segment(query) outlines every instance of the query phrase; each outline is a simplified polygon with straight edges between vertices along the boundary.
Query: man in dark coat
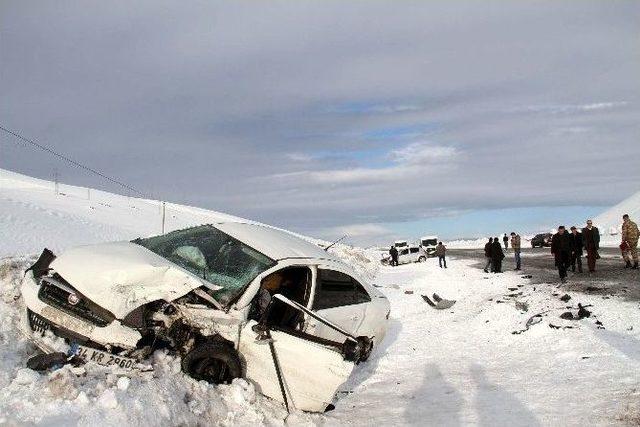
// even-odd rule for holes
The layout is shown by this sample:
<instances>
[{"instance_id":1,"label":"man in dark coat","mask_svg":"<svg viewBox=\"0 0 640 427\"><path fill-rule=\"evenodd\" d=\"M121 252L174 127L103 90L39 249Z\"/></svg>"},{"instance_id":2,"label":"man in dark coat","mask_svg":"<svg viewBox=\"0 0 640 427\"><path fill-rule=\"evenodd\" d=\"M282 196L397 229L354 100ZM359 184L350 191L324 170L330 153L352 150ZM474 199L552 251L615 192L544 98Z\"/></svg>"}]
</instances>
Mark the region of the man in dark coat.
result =
<instances>
[{"instance_id":1,"label":"man in dark coat","mask_svg":"<svg viewBox=\"0 0 640 427\"><path fill-rule=\"evenodd\" d=\"M398 266L398 251L396 247L395 246L391 246L389 253L391 257L391 266Z\"/></svg>"},{"instance_id":2,"label":"man in dark coat","mask_svg":"<svg viewBox=\"0 0 640 427\"><path fill-rule=\"evenodd\" d=\"M599 257L598 252L599 248L600 236L598 228L593 226L591 220L587 220L587 226L582 229L582 235L583 245L587 253L588 268L590 273L595 272L596 259L600 258Z\"/></svg>"},{"instance_id":3,"label":"man in dark coat","mask_svg":"<svg viewBox=\"0 0 640 427\"><path fill-rule=\"evenodd\" d=\"M582 234L578 232L576 227L572 225L570 237L572 242L571 261L571 266L572 272L576 272L576 264L578 268L578 273L583 273L582 265L583 245L582 238Z\"/></svg>"},{"instance_id":4,"label":"man in dark coat","mask_svg":"<svg viewBox=\"0 0 640 427\"><path fill-rule=\"evenodd\" d=\"M570 263L570 259L572 250L572 241L564 226L560 226L557 233L553 235L552 242L551 251L555 259L555 264L558 269L559 275L562 283L566 283L567 270Z\"/></svg>"},{"instance_id":5,"label":"man in dark coat","mask_svg":"<svg viewBox=\"0 0 640 427\"><path fill-rule=\"evenodd\" d=\"M505 249L506 250L508 249L508 245L509 239L506 233L505 233L503 237L503 241Z\"/></svg>"},{"instance_id":6,"label":"man in dark coat","mask_svg":"<svg viewBox=\"0 0 640 427\"><path fill-rule=\"evenodd\" d=\"M492 268L492 272L497 273L502 273L502 261L505 257L498 237L494 237L494 241L491 248Z\"/></svg>"},{"instance_id":7,"label":"man in dark coat","mask_svg":"<svg viewBox=\"0 0 640 427\"><path fill-rule=\"evenodd\" d=\"M484 249L485 256L487 260L484 270L485 273L488 273L492 263L492 251L493 237L490 237L488 243L485 244Z\"/></svg>"}]
</instances>

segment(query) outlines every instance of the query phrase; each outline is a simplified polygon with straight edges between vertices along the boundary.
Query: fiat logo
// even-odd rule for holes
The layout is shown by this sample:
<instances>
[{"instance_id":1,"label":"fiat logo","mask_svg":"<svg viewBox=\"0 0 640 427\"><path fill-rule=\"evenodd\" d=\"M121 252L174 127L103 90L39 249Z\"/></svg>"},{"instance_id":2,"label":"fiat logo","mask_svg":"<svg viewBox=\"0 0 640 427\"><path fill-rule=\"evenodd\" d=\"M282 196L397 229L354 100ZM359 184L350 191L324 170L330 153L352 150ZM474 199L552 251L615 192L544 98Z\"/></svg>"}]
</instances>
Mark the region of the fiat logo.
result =
<instances>
[{"instance_id":1,"label":"fiat logo","mask_svg":"<svg viewBox=\"0 0 640 427\"><path fill-rule=\"evenodd\" d=\"M70 293L72 294L69 294L67 300L70 305L76 305L80 302L80 298L74 293Z\"/></svg>"}]
</instances>

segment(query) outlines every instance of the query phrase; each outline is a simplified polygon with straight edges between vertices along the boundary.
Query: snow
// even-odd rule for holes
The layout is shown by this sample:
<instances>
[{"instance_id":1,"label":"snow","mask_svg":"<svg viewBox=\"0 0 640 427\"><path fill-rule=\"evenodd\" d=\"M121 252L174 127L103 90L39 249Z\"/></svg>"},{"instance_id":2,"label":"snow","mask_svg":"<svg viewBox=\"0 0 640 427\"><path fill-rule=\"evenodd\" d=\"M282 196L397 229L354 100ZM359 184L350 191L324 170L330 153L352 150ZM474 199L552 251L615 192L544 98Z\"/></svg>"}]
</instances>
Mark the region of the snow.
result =
<instances>
[{"instance_id":1,"label":"snow","mask_svg":"<svg viewBox=\"0 0 640 427\"><path fill-rule=\"evenodd\" d=\"M448 269L439 269L435 260L396 267L381 267L378 252L338 245L330 250L377 284L391 302L390 327L386 337L368 361L358 366L348 383L341 387L335 410L324 414L294 413L288 416L283 406L261 395L252 384L240 378L229 385L213 386L182 375L178 358L158 350L149 361L153 371L127 371L88 363L79 367L68 366L41 374L26 368L26 362L36 349L19 331L23 310L19 289L24 270L46 245L55 251L81 244L127 239L160 233L160 202L125 197L93 190L89 201L86 188L60 186L61 195L55 195L53 184L0 170L0 423L50 425L353 425L449 425L472 424L509 425L621 425L640 422L640 313L638 301L569 292L572 299L566 304L558 300L556 284L535 284L517 274L487 275L474 266L475 260L448 258ZM169 229L236 217L196 208L167 203ZM592 305L593 317L577 321L563 321L558 315L579 303ZM457 302L450 310L433 310L420 297L434 293ZM542 313L542 321L521 334L513 335L535 314ZM528 304L528 312L516 308L516 302ZM574 327L570 329L551 329L548 324ZM598 329L595 320L600 320L607 329Z\"/></svg>"},{"instance_id":2,"label":"snow","mask_svg":"<svg viewBox=\"0 0 640 427\"><path fill-rule=\"evenodd\" d=\"M617 246L620 242L620 237L622 222L622 215L629 214L632 220L636 222L640 221L640 192L637 192L593 219L594 224L600 228L602 242L607 246Z\"/></svg>"}]
</instances>

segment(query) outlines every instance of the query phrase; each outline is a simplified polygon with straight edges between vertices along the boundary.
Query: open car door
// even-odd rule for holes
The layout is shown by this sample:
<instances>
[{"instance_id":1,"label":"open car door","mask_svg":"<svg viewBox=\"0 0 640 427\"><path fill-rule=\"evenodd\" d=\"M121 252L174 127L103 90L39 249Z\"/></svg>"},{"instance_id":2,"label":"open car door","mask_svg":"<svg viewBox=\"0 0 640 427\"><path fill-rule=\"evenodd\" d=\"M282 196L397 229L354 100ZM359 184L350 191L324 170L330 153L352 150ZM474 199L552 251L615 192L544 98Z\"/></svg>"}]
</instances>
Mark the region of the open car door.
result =
<instances>
[{"instance_id":1,"label":"open car door","mask_svg":"<svg viewBox=\"0 0 640 427\"><path fill-rule=\"evenodd\" d=\"M332 401L338 389L348 378L354 367L354 362L347 361L342 354L329 346L311 341L302 335L298 336L295 331L269 330L275 353L288 405L304 411L323 412ZM284 403L275 361L268 340L261 340L261 333L253 331L257 321L251 321L241 330L239 350L246 362L246 378L256 383L260 393Z\"/></svg>"}]
</instances>

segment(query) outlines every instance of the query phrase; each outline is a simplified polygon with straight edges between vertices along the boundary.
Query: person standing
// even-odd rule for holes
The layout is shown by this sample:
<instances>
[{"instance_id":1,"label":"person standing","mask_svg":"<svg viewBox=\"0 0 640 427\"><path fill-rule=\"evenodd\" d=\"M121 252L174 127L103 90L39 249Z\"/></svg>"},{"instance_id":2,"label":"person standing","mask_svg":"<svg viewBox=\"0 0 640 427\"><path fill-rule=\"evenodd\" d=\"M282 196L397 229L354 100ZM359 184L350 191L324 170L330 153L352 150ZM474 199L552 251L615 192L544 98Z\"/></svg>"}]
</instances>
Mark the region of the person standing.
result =
<instances>
[{"instance_id":1,"label":"person standing","mask_svg":"<svg viewBox=\"0 0 640 427\"><path fill-rule=\"evenodd\" d=\"M582 264L583 246L582 235L575 226L572 226L570 236L572 245L571 252L571 256L570 261L572 272L576 272L576 264L578 269L578 273L583 273Z\"/></svg>"},{"instance_id":2,"label":"person standing","mask_svg":"<svg viewBox=\"0 0 640 427\"><path fill-rule=\"evenodd\" d=\"M625 250L623 254L623 257L626 262L625 268L638 269L638 253L637 249L639 237L639 232L637 224L631 220L628 214L623 215L622 236L622 242L625 246ZM631 264L631 260L633 260L633 267Z\"/></svg>"},{"instance_id":3,"label":"person standing","mask_svg":"<svg viewBox=\"0 0 640 427\"><path fill-rule=\"evenodd\" d=\"M508 248L508 243L509 239L506 233L504 233L503 240L505 250L509 249Z\"/></svg>"},{"instance_id":4,"label":"person standing","mask_svg":"<svg viewBox=\"0 0 640 427\"><path fill-rule=\"evenodd\" d=\"M592 220L587 220L587 226L582 229L582 234L583 246L587 253L588 268L590 273L595 272L596 259L600 257L598 253L599 248L600 236L598 228L593 226Z\"/></svg>"},{"instance_id":5,"label":"person standing","mask_svg":"<svg viewBox=\"0 0 640 427\"><path fill-rule=\"evenodd\" d=\"M511 245L514 252L514 255L516 266L515 270L517 271L521 270L521 237L517 234L515 232L511 232Z\"/></svg>"},{"instance_id":6,"label":"person standing","mask_svg":"<svg viewBox=\"0 0 640 427\"><path fill-rule=\"evenodd\" d=\"M493 272L492 263L492 251L493 237L490 237L488 243L485 244L484 250L485 256L487 260L484 270L485 274L486 273L490 272L489 271L490 266Z\"/></svg>"},{"instance_id":7,"label":"person standing","mask_svg":"<svg viewBox=\"0 0 640 427\"><path fill-rule=\"evenodd\" d=\"M552 242L551 251L555 259L555 264L558 269L559 275L562 283L566 283L567 271L570 261L570 257L572 246L571 240L564 226L558 226L558 232L552 236Z\"/></svg>"},{"instance_id":8,"label":"person standing","mask_svg":"<svg viewBox=\"0 0 640 427\"><path fill-rule=\"evenodd\" d=\"M391 266L398 266L398 251L396 247L395 246L391 246L389 253L391 257Z\"/></svg>"},{"instance_id":9,"label":"person standing","mask_svg":"<svg viewBox=\"0 0 640 427\"><path fill-rule=\"evenodd\" d=\"M446 257L446 248L441 241L440 241L436 247L436 248L435 252L439 259L439 265L442 269L444 264L444 268L447 268L445 255Z\"/></svg>"},{"instance_id":10,"label":"person standing","mask_svg":"<svg viewBox=\"0 0 640 427\"><path fill-rule=\"evenodd\" d=\"M492 272L497 273L502 273L502 261L505 257L498 237L495 237L491 249Z\"/></svg>"}]
</instances>

